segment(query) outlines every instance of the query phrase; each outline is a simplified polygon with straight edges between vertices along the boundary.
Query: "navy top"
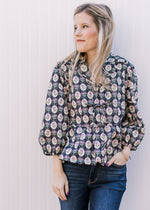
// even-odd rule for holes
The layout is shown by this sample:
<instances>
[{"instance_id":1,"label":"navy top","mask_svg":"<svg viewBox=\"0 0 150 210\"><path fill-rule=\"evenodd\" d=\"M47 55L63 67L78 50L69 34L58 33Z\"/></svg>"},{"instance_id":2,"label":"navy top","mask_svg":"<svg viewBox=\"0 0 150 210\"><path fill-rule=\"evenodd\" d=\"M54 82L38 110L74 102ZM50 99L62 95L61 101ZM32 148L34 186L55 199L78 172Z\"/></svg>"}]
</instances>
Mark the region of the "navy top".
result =
<instances>
[{"instance_id":1,"label":"navy top","mask_svg":"<svg viewBox=\"0 0 150 210\"><path fill-rule=\"evenodd\" d=\"M101 84L95 84L94 90L92 87L91 80L91 73L86 62L82 59L79 60L75 69L73 76L73 86L69 87L68 74L72 60L59 62L54 69L50 80L46 99L45 110L39 137L39 142L45 155L59 155L59 159L81 164L94 165L98 162L104 166L116 153L121 151L124 145L128 145L131 144L131 150L136 150L143 138L145 130L143 121L138 110L137 103L138 98L137 93L137 77L134 66L124 58L111 53L103 65L103 73L108 84L108 88L106 88Z\"/></svg>"}]
</instances>

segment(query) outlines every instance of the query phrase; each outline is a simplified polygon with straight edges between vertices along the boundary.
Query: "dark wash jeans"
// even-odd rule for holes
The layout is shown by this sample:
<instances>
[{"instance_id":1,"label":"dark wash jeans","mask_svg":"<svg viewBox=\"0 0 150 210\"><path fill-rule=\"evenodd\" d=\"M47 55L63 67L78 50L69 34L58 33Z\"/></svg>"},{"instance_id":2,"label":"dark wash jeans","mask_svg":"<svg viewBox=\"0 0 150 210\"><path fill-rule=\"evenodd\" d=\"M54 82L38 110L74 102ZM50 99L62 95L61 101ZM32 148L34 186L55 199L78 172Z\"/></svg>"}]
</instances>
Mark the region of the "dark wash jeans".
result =
<instances>
[{"instance_id":1,"label":"dark wash jeans","mask_svg":"<svg viewBox=\"0 0 150 210\"><path fill-rule=\"evenodd\" d=\"M108 167L97 164L96 166L86 165L80 165L75 163L71 163L66 161L63 164L64 171L67 176L69 183L69 194L67 197L67 201L63 201L59 198L61 210L89 210L87 209L94 210L118 210L121 202L122 197L126 189L126 184L127 180L126 175L127 168L126 165L120 166L113 163L112 165Z\"/></svg>"}]
</instances>

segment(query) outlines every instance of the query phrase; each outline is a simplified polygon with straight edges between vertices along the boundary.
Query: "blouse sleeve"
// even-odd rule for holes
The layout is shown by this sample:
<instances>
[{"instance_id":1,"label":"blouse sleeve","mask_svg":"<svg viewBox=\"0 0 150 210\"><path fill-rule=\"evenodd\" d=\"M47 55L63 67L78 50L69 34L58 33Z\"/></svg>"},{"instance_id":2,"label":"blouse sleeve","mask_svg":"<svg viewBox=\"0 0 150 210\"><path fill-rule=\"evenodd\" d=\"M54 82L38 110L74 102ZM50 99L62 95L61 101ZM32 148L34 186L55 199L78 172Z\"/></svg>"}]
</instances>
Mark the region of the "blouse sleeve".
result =
<instances>
[{"instance_id":1,"label":"blouse sleeve","mask_svg":"<svg viewBox=\"0 0 150 210\"><path fill-rule=\"evenodd\" d=\"M125 92L126 96L125 101L126 101L125 106L125 112L124 116L122 120L121 127L122 133L121 131L122 137L122 145L131 145L131 150L136 150L138 146L141 142L144 136L145 131L145 127L139 111L137 106L138 98L137 78L136 72L134 67L133 65L129 65L127 68L125 84Z\"/></svg>"},{"instance_id":2,"label":"blouse sleeve","mask_svg":"<svg viewBox=\"0 0 150 210\"><path fill-rule=\"evenodd\" d=\"M65 82L64 75L59 67L59 65L58 65L54 68L49 84L46 99L45 107L45 111L39 136L39 142L45 155L59 155L62 151L66 143L66 134L68 127L69 119L68 115L67 96L67 92Z\"/></svg>"}]
</instances>

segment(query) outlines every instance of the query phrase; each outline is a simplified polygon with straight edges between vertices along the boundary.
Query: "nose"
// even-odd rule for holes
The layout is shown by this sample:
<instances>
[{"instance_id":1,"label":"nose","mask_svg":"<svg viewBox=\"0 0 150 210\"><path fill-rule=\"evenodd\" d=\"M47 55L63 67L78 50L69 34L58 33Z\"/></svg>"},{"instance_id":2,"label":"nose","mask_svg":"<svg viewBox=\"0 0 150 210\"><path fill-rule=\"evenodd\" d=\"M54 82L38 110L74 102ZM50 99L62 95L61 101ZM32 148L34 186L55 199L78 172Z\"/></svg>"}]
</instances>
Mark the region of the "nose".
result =
<instances>
[{"instance_id":1,"label":"nose","mask_svg":"<svg viewBox=\"0 0 150 210\"><path fill-rule=\"evenodd\" d=\"M82 34L81 30L78 28L75 30L75 36L78 36Z\"/></svg>"}]
</instances>

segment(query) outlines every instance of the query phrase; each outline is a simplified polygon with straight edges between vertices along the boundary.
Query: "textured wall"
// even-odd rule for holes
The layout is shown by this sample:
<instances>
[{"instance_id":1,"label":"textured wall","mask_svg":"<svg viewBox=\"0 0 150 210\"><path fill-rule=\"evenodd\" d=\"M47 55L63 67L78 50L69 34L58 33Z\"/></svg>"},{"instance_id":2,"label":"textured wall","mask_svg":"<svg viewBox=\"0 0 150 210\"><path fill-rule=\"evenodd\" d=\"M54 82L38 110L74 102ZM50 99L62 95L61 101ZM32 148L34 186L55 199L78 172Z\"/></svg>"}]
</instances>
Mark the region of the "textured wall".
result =
<instances>
[{"instance_id":1,"label":"textured wall","mask_svg":"<svg viewBox=\"0 0 150 210\"><path fill-rule=\"evenodd\" d=\"M57 0L53 1L47 0L7 0L2 2L0 1L0 97L0 114L1 126L0 155L0 209L7 210L59 210L59 204L56 196L53 194L51 185L52 169L52 157L44 156L38 142L38 136L40 128L40 124L43 116L45 100L48 84L53 68L57 61L63 58L67 55L74 49L73 38L73 21L72 17L75 7L81 3L88 2L81 0ZM128 0L124 1L118 0L93 1L94 2L107 3L111 8L113 12L116 25L115 39L112 51L126 58L135 65L139 80L139 108L143 116L144 121L147 126L146 134L144 139L137 151L131 154L132 159L128 163L128 175L127 189L121 204L121 210L149 210L149 187L150 157L149 153L150 141L147 141L150 134L148 127L150 124L150 82L149 55L150 43L149 39L150 35L150 25L149 0Z\"/></svg>"}]
</instances>

